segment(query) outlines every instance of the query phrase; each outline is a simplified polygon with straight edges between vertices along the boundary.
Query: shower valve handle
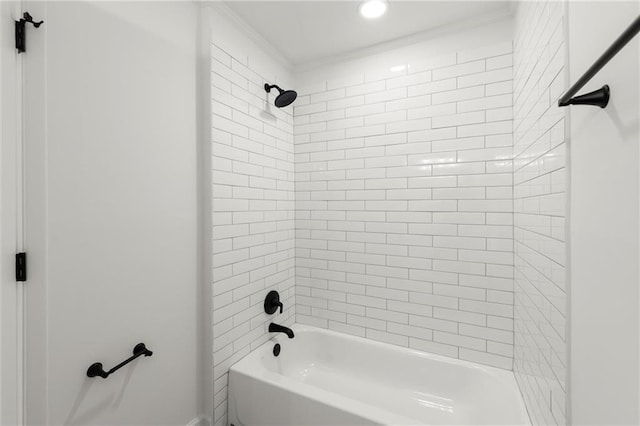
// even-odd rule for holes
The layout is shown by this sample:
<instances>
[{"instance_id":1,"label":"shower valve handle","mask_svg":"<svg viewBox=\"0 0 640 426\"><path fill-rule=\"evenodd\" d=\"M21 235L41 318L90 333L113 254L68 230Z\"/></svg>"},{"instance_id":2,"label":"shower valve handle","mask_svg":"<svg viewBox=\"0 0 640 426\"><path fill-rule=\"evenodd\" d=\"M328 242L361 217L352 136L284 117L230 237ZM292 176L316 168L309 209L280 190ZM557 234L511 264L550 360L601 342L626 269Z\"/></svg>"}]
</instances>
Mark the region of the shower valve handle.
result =
<instances>
[{"instance_id":1,"label":"shower valve handle","mask_svg":"<svg viewBox=\"0 0 640 426\"><path fill-rule=\"evenodd\" d=\"M283 311L283 304L280 300L279 293L274 290L268 293L265 299L264 305L264 309L267 314L271 314L275 313L278 308L280 308L280 313L284 312Z\"/></svg>"}]
</instances>

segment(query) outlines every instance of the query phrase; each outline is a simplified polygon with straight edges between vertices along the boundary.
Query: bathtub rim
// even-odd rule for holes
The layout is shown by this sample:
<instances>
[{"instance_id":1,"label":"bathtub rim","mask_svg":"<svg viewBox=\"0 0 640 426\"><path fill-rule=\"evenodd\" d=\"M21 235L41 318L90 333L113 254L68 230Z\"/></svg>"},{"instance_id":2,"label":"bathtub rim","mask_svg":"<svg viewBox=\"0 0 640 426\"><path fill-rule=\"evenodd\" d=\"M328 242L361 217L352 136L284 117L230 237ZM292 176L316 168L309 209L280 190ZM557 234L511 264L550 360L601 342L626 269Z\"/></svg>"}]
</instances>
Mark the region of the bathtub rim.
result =
<instances>
[{"instance_id":1,"label":"bathtub rim","mask_svg":"<svg viewBox=\"0 0 640 426\"><path fill-rule=\"evenodd\" d=\"M513 370L509 370L501 368L452 357L441 355L412 348L396 345L367 338L350 334L308 325L296 323L290 327L293 331L302 333L306 331L317 332L339 338L353 340L365 344L391 351L395 353L401 353L448 364L486 372L506 380L510 382L513 377ZM264 343L250 352L231 366L231 368L238 366L243 361L249 359L254 352L259 352L271 344L281 343L286 343L289 339L281 333L272 337Z\"/></svg>"},{"instance_id":2,"label":"bathtub rim","mask_svg":"<svg viewBox=\"0 0 640 426\"><path fill-rule=\"evenodd\" d=\"M296 380L265 368L258 361L263 355L272 356L272 348L274 344L286 342L289 338L282 334L277 334L232 365L229 370L229 383L232 373L248 377L278 388L287 392L294 392L299 389L307 397L319 403L325 404L334 408L354 413L359 416L378 424L383 419L390 419L385 424L416 424L417 419L406 417L390 411L357 400L347 396ZM296 333L312 332L333 336L339 339L348 339L375 348L379 348L395 353L413 356L420 358L482 372L506 385L518 398L518 417L525 421L524 425L531 425L531 419L524 403L523 397L517 385L513 371L422 351L323 328L296 323L289 327ZM373 416L367 414L376 414Z\"/></svg>"}]
</instances>

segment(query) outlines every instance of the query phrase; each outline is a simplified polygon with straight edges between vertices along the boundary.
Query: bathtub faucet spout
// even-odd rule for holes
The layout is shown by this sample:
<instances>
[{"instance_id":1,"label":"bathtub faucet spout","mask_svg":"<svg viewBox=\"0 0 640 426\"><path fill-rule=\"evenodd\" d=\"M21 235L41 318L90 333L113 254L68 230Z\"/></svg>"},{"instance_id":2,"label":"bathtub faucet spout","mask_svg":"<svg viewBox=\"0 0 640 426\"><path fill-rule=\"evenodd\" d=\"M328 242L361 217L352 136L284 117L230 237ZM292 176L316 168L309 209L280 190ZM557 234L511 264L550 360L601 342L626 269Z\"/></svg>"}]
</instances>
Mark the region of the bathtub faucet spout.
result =
<instances>
[{"instance_id":1,"label":"bathtub faucet spout","mask_svg":"<svg viewBox=\"0 0 640 426\"><path fill-rule=\"evenodd\" d=\"M290 328L277 324L273 323L270 323L268 330L270 332L281 332L286 334L290 339L294 338L294 333Z\"/></svg>"}]
</instances>

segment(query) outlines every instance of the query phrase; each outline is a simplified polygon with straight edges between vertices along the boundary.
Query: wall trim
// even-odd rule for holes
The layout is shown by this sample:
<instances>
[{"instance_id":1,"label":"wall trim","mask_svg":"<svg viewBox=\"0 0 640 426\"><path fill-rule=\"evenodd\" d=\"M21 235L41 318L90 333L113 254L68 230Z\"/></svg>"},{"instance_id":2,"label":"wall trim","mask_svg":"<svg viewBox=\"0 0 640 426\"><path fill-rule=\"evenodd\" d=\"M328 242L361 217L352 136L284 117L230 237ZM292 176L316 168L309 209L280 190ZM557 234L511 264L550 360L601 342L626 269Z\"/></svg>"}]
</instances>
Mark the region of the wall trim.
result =
<instances>
[{"instance_id":1,"label":"wall trim","mask_svg":"<svg viewBox=\"0 0 640 426\"><path fill-rule=\"evenodd\" d=\"M572 333L570 323L572 316L572 266L571 255L572 251L571 240L571 207L572 185L571 149L572 145L571 130L571 108L565 108L564 121L564 135L567 153L565 168L566 166L565 227L564 237L565 239L565 252L566 258L565 275L566 285L565 289L566 295L566 315L567 321L565 327L566 366L565 377L566 388L565 393L565 413L566 423L569 425L573 424L572 401L573 392L571 380L572 370ZM563 4L563 20L561 24L563 29L564 37L564 44L565 90L571 87L569 54L570 50L569 28L570 24L569 19L569 5L568 0L562 0Z\"/></svg>"},{"instance_id":2,"label":"wall trim","mask_svg":"<svg viewBox=\"0 0 640 426\"><path fill-rule=\"evenodd\" d=\"M212 215L211 176L211 41L211 18L212 10L208 8L200 8L198 16L197 79L198 95L196 100L198 104L197 113L197 153L198 157L196 179L198 203L198 255L197 265L199 300L197 305L198 313L198 334L200 338L197 343L198 350L197 359L199 372L198 391L198 413L211 416L214 410L213 403L213 372L211 367L214 363L213 359L212 304L212 280L211 267L212 251L211 234L212 226L211 219Z\"/></svg>"},{"instance_id":3,"label":"wall trim","mask_svg":"<svg viewBox=\"0 0 640 426\"><path fill-rule=\"evenodd\" d=\"M317 60L310 61L295 65L293 69L294 74L308 71L314 69L332 65L339 63L374 55L379 53L429 40L438 37L508 19L512 19L513 15L511 9L504 9L504 10L492 12L470 18L451 24L444 25L428 30L358 49L348 52Z\"/></svg>"},{"instance_id":4,"label":"wall trim","mask_svg":"<svg viewBox=\"0 0 640 426\"><path fill-rule=\"evenodd\" d=\"M1 342L0 349L0 424L25 424L25 387L24 314L23 316L25 286L15 281L12 260L15 253L24 249L22 226L22 129L20 125L22 121L21 94L22 86L21 57L16 54L12 44L5 42L13 37L13 31L8 25L0 29L0 40L4 40L0 53L0 91L2 95L0 106L0 170L0 204L2 208L0 227L2 258L0 265L2 279L0 293ZM21 3L17 1L0 2L0 14L3 20L14 20L20 15Z\"/></svg>"}]
</instances>

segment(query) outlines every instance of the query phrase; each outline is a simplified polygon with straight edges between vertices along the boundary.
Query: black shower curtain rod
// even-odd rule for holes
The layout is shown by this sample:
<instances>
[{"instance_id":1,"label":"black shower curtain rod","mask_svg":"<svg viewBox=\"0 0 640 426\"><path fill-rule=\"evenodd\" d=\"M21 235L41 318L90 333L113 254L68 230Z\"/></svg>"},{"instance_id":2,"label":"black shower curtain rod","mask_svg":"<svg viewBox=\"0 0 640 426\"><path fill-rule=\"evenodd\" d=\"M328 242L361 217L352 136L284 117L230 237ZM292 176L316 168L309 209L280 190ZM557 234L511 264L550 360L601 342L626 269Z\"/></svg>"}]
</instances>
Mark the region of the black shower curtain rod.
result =
<instances>
[{"instance_id":1,"label":"black shower curtain rod","mask_svg":"<svg viewBox=\"0 0 640 426\"><path fill-rule=\"evenodd\" d=\"M576 104L596 105L605 108L608 103L610 95L610 90L608 85L603 86L602 88L584 95L572 97L586 84L627 44L640 32L640 15L632 23L611 45L558 101L558 106L561 107Z\"/></svg>"}]
</instances>

